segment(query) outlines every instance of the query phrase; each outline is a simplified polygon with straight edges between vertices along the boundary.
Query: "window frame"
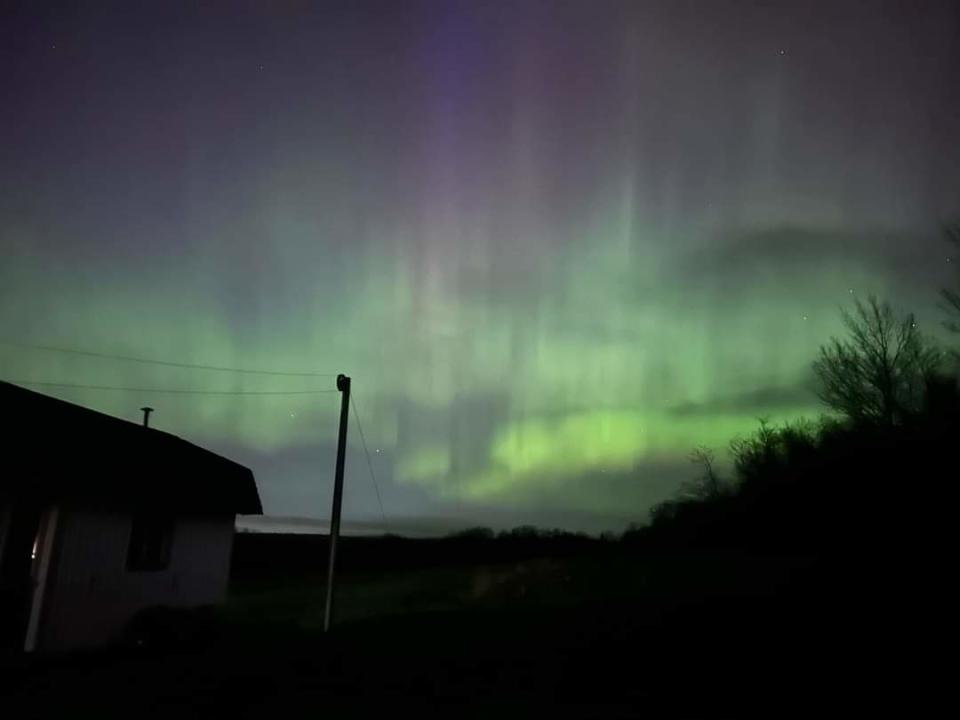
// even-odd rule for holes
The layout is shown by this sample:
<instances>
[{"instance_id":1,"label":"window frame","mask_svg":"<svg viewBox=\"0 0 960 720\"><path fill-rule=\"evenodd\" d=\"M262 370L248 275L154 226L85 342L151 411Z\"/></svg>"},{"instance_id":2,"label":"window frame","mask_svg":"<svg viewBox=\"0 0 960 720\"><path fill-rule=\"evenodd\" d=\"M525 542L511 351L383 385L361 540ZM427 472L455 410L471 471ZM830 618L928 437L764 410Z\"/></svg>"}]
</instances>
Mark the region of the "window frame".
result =
<instances>
[{"instance_id":1,"label":"window frame","mask_svg":"<svg viewBox=\"0 0 960 720\"><path fill-rule=\"evenodd\" d=\"M175 529L175 520L171 514L147 511L139 511L132 514L130 523L125 564L126 571L130 573L160 572L170 568Z\"/></svg>"}]
</instances>

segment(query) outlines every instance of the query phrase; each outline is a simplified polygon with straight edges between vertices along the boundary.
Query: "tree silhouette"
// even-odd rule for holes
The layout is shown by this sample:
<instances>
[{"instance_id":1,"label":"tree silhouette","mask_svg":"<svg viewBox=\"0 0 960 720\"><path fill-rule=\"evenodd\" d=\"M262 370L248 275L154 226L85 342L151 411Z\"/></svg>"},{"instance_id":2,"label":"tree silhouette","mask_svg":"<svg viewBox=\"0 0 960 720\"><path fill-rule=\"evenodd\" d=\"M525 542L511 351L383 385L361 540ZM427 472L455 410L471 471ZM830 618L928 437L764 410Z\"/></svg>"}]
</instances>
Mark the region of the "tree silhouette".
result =
<instances>
[{"instance_id":1,"label":"tree silhouette","mask_svg":"<svg viewBox=\"0 0 960 720\"><path fill-rule=\"evenodd\" d=\"M725 489L724 484L717 472L715 466L715 452L709 448L704 446L697 446L689 456L690 462L703 468L701 474L693 481L685 486L686 493L695 498L702 499L718 498L723 494Z\"/></svg>"},{"instance_id":2,"label":"tree silhouette","mask_svg":"<svg viewBox=\"0 0 960 720\"><path fill-rule=\"evenodd\" d=\"M730 450L734 460L734 470L741 489L769 483L771 479L782 475L785 469L802 465L816 452L817 435L830 424L826 421L816 424L808 420L801 420L779 426L771 425L767 419L761 417L758 429L750 436L736 438L730 442Z\"/></svg>"},{"instance_id":3,"label":"tree silhouette","mask_svg":"<svg viewBox=\"0 0 960 720\"><path fill-rule=\"evenodd\" d=\"M872 296L865 303L857 301L853 312L843 311L843 321L849 332L848 339L832 338L827 345L822 346L813 367L819 381L819 398L830 408L857 422L890 426L901 423L907 416L920 410L925 383L938 368L940 353L926 343L912 314L898 317L890 305Z\"/></svg>"}]
</instances>

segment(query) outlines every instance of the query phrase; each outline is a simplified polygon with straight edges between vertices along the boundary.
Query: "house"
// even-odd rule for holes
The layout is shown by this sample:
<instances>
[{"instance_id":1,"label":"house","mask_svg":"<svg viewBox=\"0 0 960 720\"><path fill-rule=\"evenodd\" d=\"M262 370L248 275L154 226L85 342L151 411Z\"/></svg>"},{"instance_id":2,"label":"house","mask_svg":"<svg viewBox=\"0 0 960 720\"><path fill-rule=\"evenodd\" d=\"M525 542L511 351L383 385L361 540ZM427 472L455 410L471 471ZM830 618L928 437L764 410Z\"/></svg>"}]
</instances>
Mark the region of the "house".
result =
<instances>
[{"instance_id":1,"label":"house","mask_svg":"<svg viewBox=\"0 0 960 720\"><path fill-rule=\"evenodd\" d=\"M259 514L263 511L251 470L168 433L114 417L0 381L0 411L4 460L0 473L0 649L59 651L103 645L118 639L136 613L152 606L189 607L218 603L226 594L236 514Z\"/></svg>"}]
</instances>

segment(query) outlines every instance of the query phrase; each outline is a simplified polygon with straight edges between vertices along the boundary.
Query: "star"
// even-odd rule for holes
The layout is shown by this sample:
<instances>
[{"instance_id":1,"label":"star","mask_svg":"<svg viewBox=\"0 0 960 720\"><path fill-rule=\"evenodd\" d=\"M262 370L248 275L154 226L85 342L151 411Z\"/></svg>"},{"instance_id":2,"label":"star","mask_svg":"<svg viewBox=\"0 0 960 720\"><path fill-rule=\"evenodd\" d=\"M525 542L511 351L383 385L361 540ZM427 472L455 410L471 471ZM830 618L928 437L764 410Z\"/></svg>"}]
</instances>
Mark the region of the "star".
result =
<instances>
[{"instance_id":1,"label":"star","mask_svg":"<svg viewBox=\"0 0 960 720\"><path fill-rule=\"evenodd\" d=\"M779 51L779 55L784 56L786 53L785 49L780 49Z\"/></svg>"}]
</instances>

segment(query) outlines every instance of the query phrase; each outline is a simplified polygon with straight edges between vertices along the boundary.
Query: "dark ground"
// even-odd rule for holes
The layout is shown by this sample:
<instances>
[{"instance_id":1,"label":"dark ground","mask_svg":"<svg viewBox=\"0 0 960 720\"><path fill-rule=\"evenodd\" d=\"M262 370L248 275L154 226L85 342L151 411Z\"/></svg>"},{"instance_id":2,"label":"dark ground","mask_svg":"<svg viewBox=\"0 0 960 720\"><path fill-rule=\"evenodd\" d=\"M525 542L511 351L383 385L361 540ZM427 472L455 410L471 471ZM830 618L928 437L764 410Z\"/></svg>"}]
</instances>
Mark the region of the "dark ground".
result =
<instances>
[{"instance_id":1,"label":"dark ground","mask_svg":"<svg viewBox=\"0 0 960 720\"><path fill-rule=\"evenodd\" d=\"M322 634L324 539L240 535L237 544L229 604L215 612L160 614L143 620L137 632L144 645L63 657L8 660L3 674L4 708L18 708L10 717L206 717L303 717L331 711L344 718L413 712L417 715L611 717L759 717L860 716L872 708L917 702L902 671L903 624L890 615L889 588L873 587L877 574L855 558L826 564L812 557L759 557L719 551L700 551L648 557L620 543L588 541L545 542L516 543L348 539L342 557L344 572L335 633Z\"/></svg>"}]
</instances>

